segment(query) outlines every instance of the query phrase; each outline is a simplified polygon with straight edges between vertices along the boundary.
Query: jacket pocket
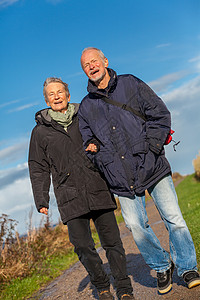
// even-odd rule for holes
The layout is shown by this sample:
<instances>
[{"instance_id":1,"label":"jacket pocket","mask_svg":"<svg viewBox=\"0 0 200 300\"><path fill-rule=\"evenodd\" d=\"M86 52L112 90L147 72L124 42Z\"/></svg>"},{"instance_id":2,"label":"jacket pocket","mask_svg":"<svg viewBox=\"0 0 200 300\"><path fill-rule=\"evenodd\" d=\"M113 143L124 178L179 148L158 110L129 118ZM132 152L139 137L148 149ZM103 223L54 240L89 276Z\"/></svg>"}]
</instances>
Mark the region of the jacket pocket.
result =
<instances>
[{"instance_id":1,"label":"jacket pocket","mask_svg":"<svg viewBox=\"0 0 200 300\"><path fill-rule=\"evenodd\" d=\"M71 173L67 172L61 176L60 177L59 179L56 187L59 188L59 186L65 182L70 175L70 174Z\"/></svg>"},{"instance_id":2,"label":"jacket pocket","mask_svg":"<svg viewBox=\"0 0 200 300\"><path fill-rule=\"evenodd\" d=\"M144 154L148 152L149 150L149 143L145 140L141 140L143 141L139 141L135 143L132 147L132 154L134 155L140 153L144 153Z\"/></svg>"},{"instance_id":3,"label":"jacket pocket","mask_svg":"<svg viewBox=\"0 0 200 300\"><path fill-rule=\"evenodd\" d=\"M90 177L90 182L88 186L87 187L87 191L88 189L89 193L93 194L97 194L97 196L100 192L104 192L104 191L108 192L108 187L106 183L105 179L103 179L99 173L100 172L93 172L91 179Z\"/></svg>"},{"instance_id":4,"label":"jacket pocket","mask_svg":"<svg viewBox=\"0 0 200 300\"><path fill-rule=\"evenodd\" d=\"M64 185L61 189L61 186L60 188L57 192L58 206L64 206L73 200L77 198L77 192L76 188L72 187L66 187Z\"/></svg>"},{"instance_id":5,"label":"jacket pocket","mask_svg":"<svg viewBox=\"0 0 200 300\"><path fill-rule=\"evenodd\" d=\"M76 198L77 196L77 190L74 188L67 188L66 191L67 196L67 200L68 202Z\"/></svg>"},{"instance_id":6,"label":"jacket pocket","mask_svg":"<svg viewBox=\"0 0 200 300\"><path fill-rule=\"evenodd\" d=\"M133 174L135 182L136 187L140 186L144 180L145 180L148 175L145 173L147 173L146 166L146 159L149 154L148 155L149 150L149 146L148 142L144 139L134 142L136 143L131 147L132 155L132 160Z\"/></svg>"},{"instance_id":7,"label":"jacket pocket","mask_svg":"<svg viewBox=\"0 0 200 300\"><path fill-rule=\"evenodd\" d=\"M102 160L105 166L110 164L111 162L112 164L114 160L113 155L107 155L107 154L104 156L102 156Z\"/></svg>"}]
</instances>

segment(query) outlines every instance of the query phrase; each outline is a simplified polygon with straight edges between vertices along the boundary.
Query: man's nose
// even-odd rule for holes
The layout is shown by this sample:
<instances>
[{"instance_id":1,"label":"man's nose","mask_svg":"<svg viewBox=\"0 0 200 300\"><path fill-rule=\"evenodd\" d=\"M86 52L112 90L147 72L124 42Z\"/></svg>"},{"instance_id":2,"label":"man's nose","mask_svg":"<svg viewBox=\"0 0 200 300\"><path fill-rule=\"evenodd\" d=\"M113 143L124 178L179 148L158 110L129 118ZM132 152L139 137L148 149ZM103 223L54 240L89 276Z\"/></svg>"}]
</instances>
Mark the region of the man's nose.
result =
<instances>
[{"instance_id":1,"label":"man's nose","mask_svg":"<svg viewBox=\"0 0 200 300\"><path fill-rule=\"evenodd\" d=\"M90 69L93 69L95 67L94 63L90 63Z\"/></svg>"},{"instance_id":2,"label":"man's nose","mask_svg":"<svg viewBox=\"0 0 200 300\"><path fill-rule=\"evenodd\" d=\"M59 94L57 92L55 95L55 99L58 99L59 98Z\"/></svg>"}]
</instances>

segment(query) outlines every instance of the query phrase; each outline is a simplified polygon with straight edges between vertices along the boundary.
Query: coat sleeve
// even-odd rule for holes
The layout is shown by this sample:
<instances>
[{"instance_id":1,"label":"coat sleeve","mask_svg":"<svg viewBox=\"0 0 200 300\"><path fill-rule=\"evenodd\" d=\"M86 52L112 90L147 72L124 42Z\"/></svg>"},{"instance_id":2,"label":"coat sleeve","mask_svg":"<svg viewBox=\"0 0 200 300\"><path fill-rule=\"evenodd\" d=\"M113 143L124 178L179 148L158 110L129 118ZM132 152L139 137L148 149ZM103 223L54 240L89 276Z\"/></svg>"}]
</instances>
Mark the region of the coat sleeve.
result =
<instances>
[{"instance_id":1,"label":"coat sleeve","mask_svg":"<svg viewBox=\"0 0 200 300\"><path fill-rule=\"evenodd\" d=\"M97 151L99 151L100 147L100 142L93 133L85 117L83 116L87 116L87 111L85 107L84 102L82 102L79 108L78 114L79 122L79 128L82 136L84 149L85 148L87 148L87 146L91 143L95 144L97 147ZM94 156L96 154L87 152L87 155L93 162Z\"/></svg>"},{"instance_id":2,"label":"coat sleeve","mask_svg":"<svg viewBox=\"0 0 200 300\"><path fill-rule=\"evenodd\" d=\"M86 146L88 145L90 140L94 140L95 142L95 137L85 117L87 114L85 104L83 100L80 106L78 113L79 123L79 127L82 137L84 143L84 147L88 147Z\"/></svg>"},{"instance_id":3,"label":"coat sleeve","mask_svg":"<svg viewBox=\"0 0 200 300\"><path fill-rule=\"evenodd\" d=\"M146 118L146 127L147 139L149 143L151 150L157 154L162 150L166 140L171 128L171 118L170 113L163 101L159 98L149 86L142 81L138 79L138 103L143 114Z\"/></svg>"},{"instance_id":4,"label":"coat sleeve","mask_svg":"<svg viewBox=\"0 0 200 300\"><path fill-rule=\"evenodd\" d=\"M44 147L42 144L42 140L39 134L37 126L33 129L33 130L30 141L29 150L29 157L28 159L29 171L35 203L36 207L38 211L43 207L49 208L49 192L51 180L50 175L50 168L47 156L46 156Z\"/></svg>"}]
</instances>

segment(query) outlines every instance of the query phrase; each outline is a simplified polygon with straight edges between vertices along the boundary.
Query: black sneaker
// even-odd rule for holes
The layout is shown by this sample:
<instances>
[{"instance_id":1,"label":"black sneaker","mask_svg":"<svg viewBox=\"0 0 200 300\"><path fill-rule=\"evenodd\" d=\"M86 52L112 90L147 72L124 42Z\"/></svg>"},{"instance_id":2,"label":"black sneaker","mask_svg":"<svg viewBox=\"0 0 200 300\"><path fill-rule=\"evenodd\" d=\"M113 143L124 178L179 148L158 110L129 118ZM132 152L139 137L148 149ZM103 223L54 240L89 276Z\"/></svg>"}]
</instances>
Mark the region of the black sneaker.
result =
<instances>
[{"instance_id":1,"label":"black sneaker","mask_svg":"<svg viewBox=\"0 0 200 300\"><path fill-rule=\"evenodd\" d=\"M113 300L113 296L109 290L104 290L100 292L98 292L99 297L99 300Z\"/></svg>"},{"instance_id":2,"label":"black sneaker","mask_svg":"<svg viewBox=\"0 0 200 300\"><path fill-rule=\"evenodd\" d=\"M171 290L172 286L172 277L174 269L174 264L175 263L171 262L171 268L164 272L157 272L157 288L159 293L162 294L168 293Z\"/></svg>"},{"instance_id":3,"label":"black sneaker","mask_svg":"<svg viewBox=\"0 0 200 300\"><path fill-rule=\"evenodd\" d=\"M120 298L120 300L135 300L134 296L130 294L123 294Z\"/></svg>"},{"instance_id":4,"label":"black sneaker","mask_svg":"<svg viewBox=\"0 0 200 300\"><path fill-rule=\"evenodd\" d=\"M183 279L187 285L189 289L194 287L200 285L200 276L198 272L194 270L190 271L189 271L183 274Z\"/></svg>"}]
</instances>

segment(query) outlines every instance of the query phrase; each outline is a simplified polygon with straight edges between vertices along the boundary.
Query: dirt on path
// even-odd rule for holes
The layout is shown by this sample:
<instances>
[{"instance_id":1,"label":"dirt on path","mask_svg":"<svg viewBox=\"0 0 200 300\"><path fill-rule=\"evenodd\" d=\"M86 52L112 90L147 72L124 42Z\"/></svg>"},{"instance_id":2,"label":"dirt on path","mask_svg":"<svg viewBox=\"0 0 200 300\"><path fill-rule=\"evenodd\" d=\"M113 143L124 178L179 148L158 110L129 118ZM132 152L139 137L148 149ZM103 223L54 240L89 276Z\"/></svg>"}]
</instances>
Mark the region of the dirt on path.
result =
<instances>
[{"instance_id":1,"label":"dirt on path","mask_svg":"<svg viewBox=\"0 0 200 300\"><path fill-rule=\"evenodd\" d=\"M189 290L181 279L178 277L175 269L173 276L173 287L172 291L165 295L158 295L156 285L157 285L156 272L150 269L146 264L133 240L131 232L126 228L124 222L119 225L123 243L126 253L128 273L131 279L136 300L200 300L200 286L194 288ZM97 292L90 283L90 281L86 271L80 262L78 262L73 267L66 271L60 276L58 278L42 289L34 296L28 299L50 300L79 299L83 300L98 299ZM152 200L147 202L147 211L150 225L159 239L163 247L169 252L168 234ZM104 266L108 274L110 274L110 270L106 259L105 252L101 247L98 251L104 263ZM111 290L117 300L117 298L113 286L112 276L111 278Z\"/></svg>"}]
</instances>

